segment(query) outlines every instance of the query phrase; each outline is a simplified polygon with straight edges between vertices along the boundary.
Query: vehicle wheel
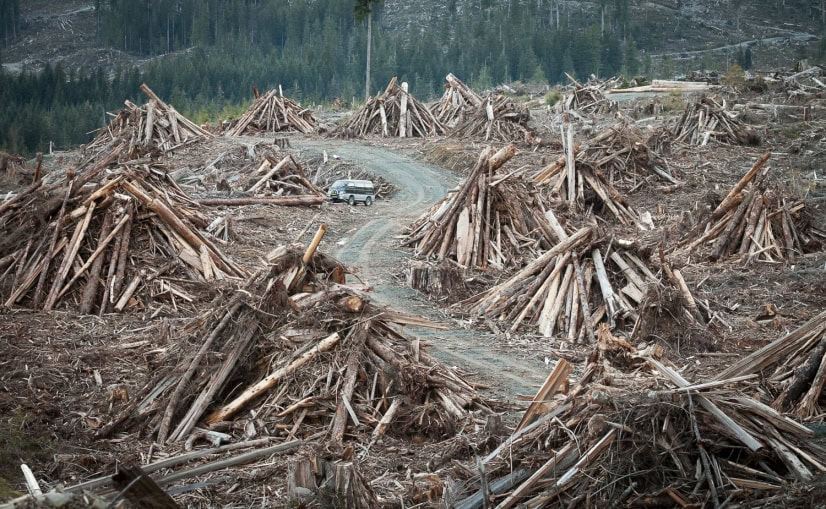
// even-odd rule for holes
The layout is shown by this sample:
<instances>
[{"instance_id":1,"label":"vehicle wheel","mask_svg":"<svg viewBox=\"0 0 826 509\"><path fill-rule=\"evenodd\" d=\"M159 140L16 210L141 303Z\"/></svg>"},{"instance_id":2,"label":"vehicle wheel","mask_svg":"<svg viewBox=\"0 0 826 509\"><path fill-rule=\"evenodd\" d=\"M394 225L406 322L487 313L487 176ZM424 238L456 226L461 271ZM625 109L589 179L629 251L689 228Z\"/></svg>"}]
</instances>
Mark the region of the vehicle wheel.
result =
<instances>
[{"instance_id":1,"label":"vehicle wheel","mask_svg":"<svg viewBox=\"0 0 826 509\"><path fill-rule=\"evenodd\" d=\"M354 206L355 204L355 200L354 196L351 195L349 198L348 203L350 206Z\"/></svg>"},{"instance_id":2,"label":"vehicle wheel","mask_svg":"<svg viewBox=\"0 0 826 509\"><path fill-rule=\"evenodd\" d=\"M364 202L366 206L371 206L373 202L372 197L367 197Z\"/></svg>"}]
</instances>

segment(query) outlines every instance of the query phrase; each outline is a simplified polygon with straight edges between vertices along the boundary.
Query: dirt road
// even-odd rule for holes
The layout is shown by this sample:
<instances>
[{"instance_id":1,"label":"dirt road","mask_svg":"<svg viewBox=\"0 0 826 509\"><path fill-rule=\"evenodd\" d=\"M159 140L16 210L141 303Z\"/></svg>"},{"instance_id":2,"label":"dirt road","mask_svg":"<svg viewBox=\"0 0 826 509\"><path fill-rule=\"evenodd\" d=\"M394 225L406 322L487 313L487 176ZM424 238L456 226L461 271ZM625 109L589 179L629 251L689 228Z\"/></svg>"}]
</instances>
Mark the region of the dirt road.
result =
<instances>
[{"instance_id":1,"label":"dirt road","mask_svg":"<svg viewBox=\"0 0 826 509\"><path fill-rule=\"evenodd\" d=\"M391 200L376 203L373 207L374 219L348 233L335 254L341 261L360 270L359 276L374 287L374 298L380 303L401 310L420 314L451 327L449 331L434 331L426 329L410 329L411 333L432 343L431 351L448 364L457 366L491 384L495 391L504 397L519 394L533 394L544 381L548 372L544 362L519 358L497 348L491 335L462 328L460 323L448 317L432 303L397 280L395 274L403 265L403 260L411 255L399 246L399 236L407 225L458 183L458 179L447 170L423 163L389 150L348 142L326 140L322 141L295 141L292 146L303 151L320 153L323 149L330 155L361 164L371 173L383 176L400 188Z\"/></svg>"}]
</instances>

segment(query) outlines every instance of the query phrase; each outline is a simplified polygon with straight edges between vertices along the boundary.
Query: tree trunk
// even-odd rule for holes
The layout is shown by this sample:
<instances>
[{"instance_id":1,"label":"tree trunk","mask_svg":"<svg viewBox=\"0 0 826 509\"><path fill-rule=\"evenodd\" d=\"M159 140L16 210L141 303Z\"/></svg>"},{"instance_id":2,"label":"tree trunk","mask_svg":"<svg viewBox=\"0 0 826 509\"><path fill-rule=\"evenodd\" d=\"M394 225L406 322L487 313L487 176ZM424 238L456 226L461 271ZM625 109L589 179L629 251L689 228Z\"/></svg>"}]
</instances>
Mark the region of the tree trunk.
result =
<instances>
[{"instance_id":1,"label":"tree trunk","mask_svg":"<svg viewBox=\"0 0 826 509\"><path fill-rule=\"evenodd\" d=\"M367 19L367 44L366 67L365 99L368 100L370 96L370 78L371 56L372 23L372 11L369 11Z\"/></svg>"}]
</instances>

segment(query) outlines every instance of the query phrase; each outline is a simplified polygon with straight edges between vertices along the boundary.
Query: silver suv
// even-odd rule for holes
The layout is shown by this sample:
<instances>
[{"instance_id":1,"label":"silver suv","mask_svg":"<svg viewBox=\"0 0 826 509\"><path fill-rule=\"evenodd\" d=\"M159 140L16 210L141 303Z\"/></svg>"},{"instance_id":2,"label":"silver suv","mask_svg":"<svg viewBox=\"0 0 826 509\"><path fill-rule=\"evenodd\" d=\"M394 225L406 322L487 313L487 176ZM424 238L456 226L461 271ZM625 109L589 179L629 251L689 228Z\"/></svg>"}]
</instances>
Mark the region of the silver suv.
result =
<instances>
[{"instance_id":1,"label":"silver suv","mask_svg":"<svg viewBox=\"0 0 826 509\"><path fill-rule=\"evenodd\" d=\"M335 181L330 187L328 191L328 198L334 202L346 202L353 206L357 202L361 202L368 206L372 205L375 200L375 190L372 182L368 180L356 180L347 179Z\"/></svg>"}]
</instances>

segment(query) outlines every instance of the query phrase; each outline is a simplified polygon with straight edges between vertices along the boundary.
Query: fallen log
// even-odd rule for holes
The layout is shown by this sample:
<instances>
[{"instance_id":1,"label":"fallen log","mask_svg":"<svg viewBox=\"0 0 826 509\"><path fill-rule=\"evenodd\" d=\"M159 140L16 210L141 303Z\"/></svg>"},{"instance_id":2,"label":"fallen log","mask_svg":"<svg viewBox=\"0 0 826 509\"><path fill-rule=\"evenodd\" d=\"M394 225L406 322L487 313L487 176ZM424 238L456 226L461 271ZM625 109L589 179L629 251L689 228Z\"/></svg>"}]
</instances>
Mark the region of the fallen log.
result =
<instances>
[{"instance_id":1,"label":"fallen log","mask_svg":"<svg viewBox=\"0 0 826 509\"><path fill-rule=\"evenodd\" d=\"M312 205L321 205L326 201L326 197L315 195L299 195L295 196L250 197L198 199L197 204L205 206L235 206L265 204L272 205L289 206Z\"/></svg>"}]
</instances>

